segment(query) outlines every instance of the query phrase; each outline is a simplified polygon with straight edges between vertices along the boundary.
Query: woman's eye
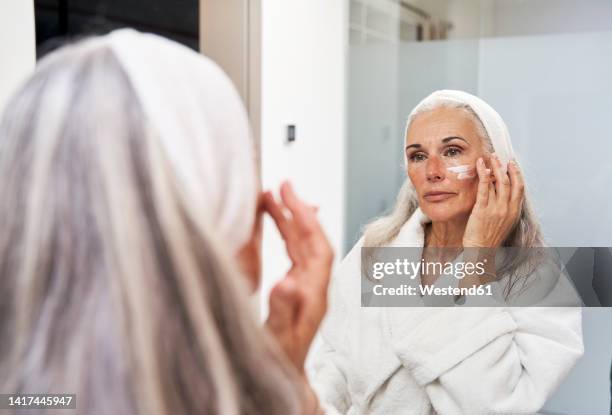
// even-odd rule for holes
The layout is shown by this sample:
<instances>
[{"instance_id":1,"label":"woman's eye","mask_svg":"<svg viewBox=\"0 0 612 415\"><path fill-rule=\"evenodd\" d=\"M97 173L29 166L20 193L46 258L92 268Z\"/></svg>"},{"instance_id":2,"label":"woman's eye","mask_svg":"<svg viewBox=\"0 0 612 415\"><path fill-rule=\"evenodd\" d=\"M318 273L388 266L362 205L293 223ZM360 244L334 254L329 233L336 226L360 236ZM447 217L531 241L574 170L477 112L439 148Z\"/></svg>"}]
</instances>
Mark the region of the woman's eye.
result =
<instances>
[{"instance_id":1,"label":"woman's eye","mask_svg":"<svg viewBox=\"0 0 612 415\"><path fill-rule=\"evenodd\" d=\"M457 156L461 154L461 149L455 147L451 147L446 150L444 154L446 156L453 157Z\"/></svg>"},{"instance_id":2,"label":"woman's eye","mask_svg":"<svg viewBox=\"0 0 612 415\"><path fill-rule=\"evenodd\" d=\"M419 162L425 160L425 155L421 153L415 153L409 157L409 160L413 162Z\"/></svg>"}]
</instances>

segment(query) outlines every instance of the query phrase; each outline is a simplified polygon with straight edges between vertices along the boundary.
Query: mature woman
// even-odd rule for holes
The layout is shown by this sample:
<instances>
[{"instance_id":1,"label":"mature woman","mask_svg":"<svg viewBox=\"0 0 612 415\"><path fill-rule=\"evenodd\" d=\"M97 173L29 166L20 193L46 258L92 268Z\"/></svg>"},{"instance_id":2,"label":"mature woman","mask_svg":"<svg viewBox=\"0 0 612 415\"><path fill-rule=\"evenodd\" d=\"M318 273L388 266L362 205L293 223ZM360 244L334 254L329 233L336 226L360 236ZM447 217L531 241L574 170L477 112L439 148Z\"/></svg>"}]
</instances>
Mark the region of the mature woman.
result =
<instances>
[{"instance_id":1,"label":"mature woman","mask_svg":"<svg viewBox=\"0 0 612 415\"><path fill-rule=\"evenodd\" d=\"M320 398L344 414L438 414L442 415L529 414L537 412L583 353L579 302L565 278L541 278L541 270L550 266L539 258L540 250L522 249L520 255L510 258L501 270L495 259L503 247L538 247L544 244L539 227L524 191L523 179L514 156L508 131L501 117L482 100L463 91L436 91L421 102L411 113L407 124L404 149L408 179L401 190L393 212L369 225L361 239L346 257L332 280L329 312L323 325L320 346L313 354L311 378ZM463 306L425 308L430 298L417 296L420 307L389 308L360 308L361 247L421 247L423 259L439 258L441 246L452 256L461 250L473 260L487 260L486 273L454 280L459 287L490 286L494 295L483 300L486 307L466 307L483 299L469 297ZM420 275L418 282L422 287L441 284L441 275ZM541 307L507 307L522 304L536 305Z\"/></svg>"},{"instance_id":2,"label":"mature woman","mask_svg":"<svg viewBox=\"0 0 612 415\"><path fill-rule=\"evenodd\" d=\"M314 210L297 198L288 184L281 188L282 203L267 193L258 199L254 152L244 108L229 79L213 63L194 52L164 38L123 30L63 48L42 60L33 76L11 101L0 129L0 391L4 393L75 393L77 414L313 414L321 411L315 396L305 380L302 363L325 309L325 297L332 259L331 249L316 220ZM259 283L260 215L266 209L277 223L293 262L291 272L272 291L268 327L275 338L267 334L252 316L248 292ZM31 408L15 407L15 413L28 413Z\"/></svg>"}]
</instances>

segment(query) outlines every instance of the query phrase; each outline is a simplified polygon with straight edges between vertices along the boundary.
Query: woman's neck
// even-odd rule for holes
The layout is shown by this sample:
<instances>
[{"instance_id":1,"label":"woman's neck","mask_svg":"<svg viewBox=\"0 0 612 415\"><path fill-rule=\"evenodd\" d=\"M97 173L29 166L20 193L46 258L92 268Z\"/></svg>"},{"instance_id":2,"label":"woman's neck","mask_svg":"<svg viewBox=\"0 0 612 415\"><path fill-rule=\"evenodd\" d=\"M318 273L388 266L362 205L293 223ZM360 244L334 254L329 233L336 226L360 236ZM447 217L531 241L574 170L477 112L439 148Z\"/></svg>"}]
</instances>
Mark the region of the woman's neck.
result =
<instances>
[{"instance_id":1,"label":"woman's neck","mask_svg":"<svg viewBox=\"0 0 612 415\"><path fill-rule=\"evenodd\" d=\"M467 223L467 218L463 218L440 222L433 222L428 225L425 230L425 247L462 247L463 237Z\"/></svg>"}]
</instances>

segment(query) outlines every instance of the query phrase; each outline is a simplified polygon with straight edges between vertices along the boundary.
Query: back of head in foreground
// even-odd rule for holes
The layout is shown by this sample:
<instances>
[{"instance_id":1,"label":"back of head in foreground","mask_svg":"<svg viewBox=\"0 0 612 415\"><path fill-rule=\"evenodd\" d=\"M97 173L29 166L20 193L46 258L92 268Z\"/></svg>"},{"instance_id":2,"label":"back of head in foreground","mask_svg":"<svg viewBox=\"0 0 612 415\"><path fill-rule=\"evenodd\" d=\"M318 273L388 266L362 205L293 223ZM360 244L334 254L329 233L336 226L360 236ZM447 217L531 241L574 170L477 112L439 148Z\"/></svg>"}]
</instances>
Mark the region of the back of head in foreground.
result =
<instances>
[{"instance_id":1,"label":"back of head in foreground","mask_svg":"<svg viewBox=\"0 0 612 415\"><path fill-rule=\"evenodd\" d=\"M175 43L156 36L123 30L62 48L41 61L35 73L10 102L0 127L0 244L0 390L4 393L76 393L78 414L266 413L271 414L297 413L298 396L292 382L293 373L251 316L246 287L231 258L247 239L254 221L257 190L254 155L246 115L238 96L227 77L209 60Z\"/></svg>"}]
</instances>

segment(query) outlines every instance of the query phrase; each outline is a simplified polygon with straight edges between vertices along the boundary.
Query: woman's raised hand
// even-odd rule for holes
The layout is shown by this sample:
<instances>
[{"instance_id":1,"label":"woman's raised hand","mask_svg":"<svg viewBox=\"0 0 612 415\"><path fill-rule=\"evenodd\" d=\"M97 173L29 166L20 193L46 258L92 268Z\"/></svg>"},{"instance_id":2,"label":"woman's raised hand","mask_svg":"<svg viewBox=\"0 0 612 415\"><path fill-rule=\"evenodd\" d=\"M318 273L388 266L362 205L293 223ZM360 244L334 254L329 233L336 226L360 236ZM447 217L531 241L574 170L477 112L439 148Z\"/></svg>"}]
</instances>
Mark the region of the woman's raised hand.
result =
<instances>
[{"instance_id":1,"label":"woman's raised hand","mask_svg":"<svg viewBox=\"0 0 612 415\"><path fill-rule=\"evenodd\" d=\"M491 169L486 168L483 159L479 158L476 165L479 179L478 189L476 202L468 221L463 238L463 247L496 248L500 246L519 219L524 195L524 182L515 160L509 162L506 169L496 154L491 154ZM493 176L490 175L492 168Z\"/></svg>"},{"instance_id":2,"label":"woman's raised hand","mask_svg":"<svg viewBox=\"0 0 612 415\"><path fill-rule=\"evenodd\" d=\"M311 343L327 310L327 293L334 256L332 248L316 217L316 208L308 205L297 197L290 184L284 182L280 189L281 201L277 202L269 191L264 194L264 208L272 217L285 243L288 255L292 263L291 267L284 278L274 286L270 294L269 305L269 314L266 325L269 330L275 337L289 358L300 372L304 374L304 363Z\"/></svg>"}]
</instances>

